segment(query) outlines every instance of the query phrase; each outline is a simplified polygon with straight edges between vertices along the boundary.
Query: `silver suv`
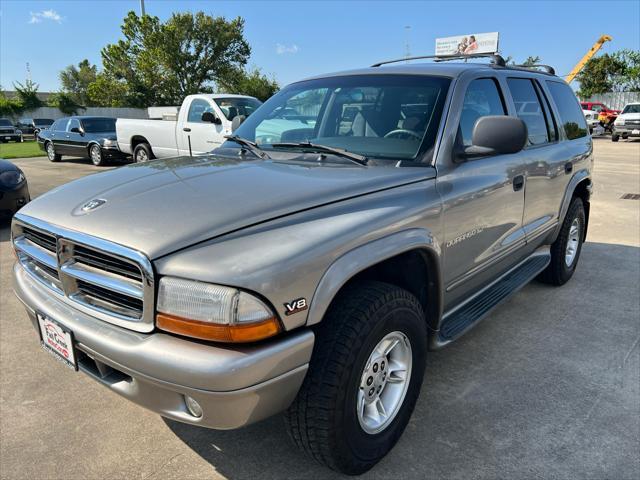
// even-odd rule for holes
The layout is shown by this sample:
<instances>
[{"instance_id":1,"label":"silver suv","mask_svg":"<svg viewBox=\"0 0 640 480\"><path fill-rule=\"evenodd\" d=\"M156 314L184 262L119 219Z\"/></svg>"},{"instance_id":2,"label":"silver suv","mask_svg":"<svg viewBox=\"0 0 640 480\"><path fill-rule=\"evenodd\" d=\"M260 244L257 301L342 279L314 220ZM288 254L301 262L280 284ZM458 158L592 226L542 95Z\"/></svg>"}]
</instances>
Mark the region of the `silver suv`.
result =
<instances>
[{"instance_id":1,"label":"silver suv","mask_svg":"<svg viewBox=\"0 0 640 480\"><path fill-rule=\"evenodd\" d=\"M46 351L71 368L85 373L117 393L170 419L216 429L235 429L283 411L293 441L319 462L350 475L367 471L393 447L407 425L419 395L429 349L440 349L472 328L497 305L536 277L554 286L566 283L574 272L587 231L593 160L592 144L580 106L568 84L550 72L508 66L496 55L490 63L436 63L385 65L321 76L289 85L254 112L220 148L205 156L174 158L140 163L84 178L45 194L23 208L12 223L12 240L16 251L15 288Z\"/></svg>"}]
</instances>

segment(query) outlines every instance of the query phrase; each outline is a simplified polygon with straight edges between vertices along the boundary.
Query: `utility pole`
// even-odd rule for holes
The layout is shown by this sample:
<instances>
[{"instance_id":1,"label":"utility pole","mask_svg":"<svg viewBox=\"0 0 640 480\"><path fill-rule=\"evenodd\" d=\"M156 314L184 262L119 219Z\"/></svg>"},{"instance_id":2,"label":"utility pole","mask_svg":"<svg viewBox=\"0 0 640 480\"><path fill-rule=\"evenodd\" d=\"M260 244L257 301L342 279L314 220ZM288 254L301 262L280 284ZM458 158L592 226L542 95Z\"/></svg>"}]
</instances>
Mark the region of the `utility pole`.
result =
<instances>
[{"instance_id":1,"label":"utility pole","mask_svg":"<svg viewBox=\"0 0 640 480\"><path fill-rule=\"evenodd\" d=\"M140 0L140 6L141 16L144 16L145 14L145 9L144 0Z\"/></svg>"},{"instance_id":2,"label":"utility pole","mask_svg":"<svg viewBox=\"0 0 640 480\"><path fill-rule=\"evenodd\" d=\"M31 71L29 62L26 62L27 79L28 83L31 83L32 79Z\"/></svg>"},{"instance_id":3,"label":"utility pole","mask_svg":"<svg viewBox=\"0 0 640 480\"><path fill-rule=\"evenodd\" d=\"M405 31L405 58L408 58L407 59L411 56L410 45L410 34L411 26L408 25L404 27Z\"/></svg>"}]
</instances>

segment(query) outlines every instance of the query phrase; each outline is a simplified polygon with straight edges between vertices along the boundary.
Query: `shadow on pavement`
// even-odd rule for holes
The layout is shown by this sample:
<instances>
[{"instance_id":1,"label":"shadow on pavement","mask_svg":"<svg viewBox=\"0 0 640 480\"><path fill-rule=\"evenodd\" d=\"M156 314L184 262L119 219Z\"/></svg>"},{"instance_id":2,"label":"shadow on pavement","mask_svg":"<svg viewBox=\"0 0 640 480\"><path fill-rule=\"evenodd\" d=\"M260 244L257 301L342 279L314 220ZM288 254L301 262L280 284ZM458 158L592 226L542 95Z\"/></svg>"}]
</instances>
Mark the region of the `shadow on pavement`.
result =
<instances>
[{"instance_id":1,"label":"shadow on pavement","mask_svg":"<svg viewBox=\"0 0 640 480\"><path fill-rule=\"evenodd\" d=\"M637 453L640 418L638 408L640 368L638 280L640 276L640 247L586 242L579 267L571 281L559 289L535 281L498 308L472 331L442 351L430 352L422 393L407 429L395 449L363 478L583 478L636 478L640 470ZM336 475L300 453L286 434L281 417L275 417L237 431L215 431L164 420L171 431L219 472L229 478L330 478Z\"/></svg>"}]
</instances>

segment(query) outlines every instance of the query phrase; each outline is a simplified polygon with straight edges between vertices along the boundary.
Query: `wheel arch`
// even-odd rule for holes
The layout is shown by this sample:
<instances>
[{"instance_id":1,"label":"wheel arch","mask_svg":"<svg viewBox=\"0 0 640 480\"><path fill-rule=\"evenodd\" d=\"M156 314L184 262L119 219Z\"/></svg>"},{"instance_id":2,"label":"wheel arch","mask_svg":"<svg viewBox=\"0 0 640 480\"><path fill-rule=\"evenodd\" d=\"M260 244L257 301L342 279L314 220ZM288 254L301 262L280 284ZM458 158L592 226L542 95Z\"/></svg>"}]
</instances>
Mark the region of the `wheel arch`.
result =
<instances>
[{"instance_id":1,"label":"wheel arch","mask_svg":"<svg viewBox=\"0 0 640 480\"><path fill-rule=\"evenodd\" d=\"M100 143L94 140L92 140L87 144L86 148L87 154L90 155L90 153L92 146L96 145L101 148L101 147Z\"/></svg>"},{"instance_id":2,"label":"wheel arch","mask_svg":"<svg viewBox=\"0 0 640 480\"><path fill-rule=\"evenodd\" d=\"M560 210L558 225L555 230L551 239L551 242L555 241L559 233L566 214L573 199L577 197L581 198L583 202L585 213L585 221L584 240L586 238L589 220L590 202L590 198L593 186L590 174L587 170L579 170L572 178L567 187Z\"/></svg>"},{"instance_id":3,"label":"wheel arch","mask_svg":"<svg viewBox=\"0 0 640 480\"><path fill-rule=\"evenodd\" d=\"M321 322L330 305L344 288L356 282L367 280L376 280L391 284L407 290L417 297L425 311L427 326L432 330L436 329L442 313L443 296L439 256L440 247L429 231L422 229L411 229L387 236L356 248L338 258L326 271L317 286L310 304L310 309L307 319L307 325L313 325Z\"/></svg>"},{"instance_id":4,"label":"wheel arch","mask_svg":"<svg viewBox=\"0 0 640 480\"><path fill-rule=\"evenodd\" d=\"M153 151L150 142L144 136L140 135L134 135L131 139L131 141L130 146L132 155L134 151L137 146L141 144L146 143L153 154Z\"/></svg>"}]
</instances>

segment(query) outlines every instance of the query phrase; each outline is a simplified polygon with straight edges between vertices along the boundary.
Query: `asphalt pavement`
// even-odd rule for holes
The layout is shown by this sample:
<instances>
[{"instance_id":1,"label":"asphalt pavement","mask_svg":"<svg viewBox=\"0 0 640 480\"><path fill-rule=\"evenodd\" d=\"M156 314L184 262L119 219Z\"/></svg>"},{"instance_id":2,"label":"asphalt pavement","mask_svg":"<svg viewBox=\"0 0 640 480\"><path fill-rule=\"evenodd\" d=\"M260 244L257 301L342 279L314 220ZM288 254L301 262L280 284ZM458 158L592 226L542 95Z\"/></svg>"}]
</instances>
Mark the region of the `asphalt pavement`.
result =
<instances>
[{"instance_id":1,"label":"asphalt pavement","mask_svg":"<svg viewBox=\"0 0 640 480\"><path fill-rule=\"evenodd\" d=\"M612 143L608 138L595 139L595 186L588 237L574 278L560 289L534 282L495 310L484 322L449 347L429 354L423 390L413 416L402 438L390 454L362 479L530 479L639 479L640 471L640 201L620 198L627 193L640 193L640 141ZM42 351L21 304L12 293L11 279L12 252L9 242L9 228L0 228L0 478L5 479L97 479L204 478L209 479L340 478L299 453L287 436L280 416L237 431L213 431L168 421L119 397L86 376L71 372ZM105 170L84 160L54 164L39 158L15 160L28 177L33 198L69 180Z\"/></svg>"}]
</instances>

